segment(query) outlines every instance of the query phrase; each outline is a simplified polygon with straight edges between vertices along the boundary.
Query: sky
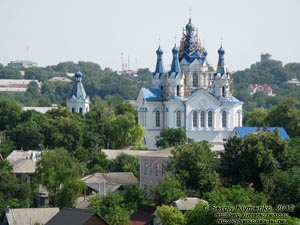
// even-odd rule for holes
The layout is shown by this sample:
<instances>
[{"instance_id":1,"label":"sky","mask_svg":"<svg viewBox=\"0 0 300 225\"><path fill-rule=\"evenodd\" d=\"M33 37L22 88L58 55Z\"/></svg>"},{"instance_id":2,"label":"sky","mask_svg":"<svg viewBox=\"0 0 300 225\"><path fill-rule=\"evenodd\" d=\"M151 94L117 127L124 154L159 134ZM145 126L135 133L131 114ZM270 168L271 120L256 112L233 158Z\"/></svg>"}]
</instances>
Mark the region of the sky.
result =
<instances>
[{"instance_id":1,"label":"sky","mask_svg":"<svg viewBox=\"0 0 300 225\"><path fill-rule=\"evenodd\" d=\"M103 68L109 67L115 70L121 70L121 52L125 63L130 60L130 69L149 68L152 72L155 68L156 56L155 52L159 44L164 51L164 60L165 68L169 69L172 58L171 50L175 44L179 45L183 28L187 23L190 16L194 25L198 30L200 41L205 44L208 54L207 58L210 65L216 67L218 59L217 51L221 44L225 50L225 63L231 71L241 70L260 60L260 53L270 53L273 59L280 60L285 64L291 62L300 62L300 0L154 0L25 0L0 0L0 63L4 65L13 60L29 60L37 62L39 66L55 65L60 62L71 61L89 61L97 63Z\"/></svg>"}]
</instances>

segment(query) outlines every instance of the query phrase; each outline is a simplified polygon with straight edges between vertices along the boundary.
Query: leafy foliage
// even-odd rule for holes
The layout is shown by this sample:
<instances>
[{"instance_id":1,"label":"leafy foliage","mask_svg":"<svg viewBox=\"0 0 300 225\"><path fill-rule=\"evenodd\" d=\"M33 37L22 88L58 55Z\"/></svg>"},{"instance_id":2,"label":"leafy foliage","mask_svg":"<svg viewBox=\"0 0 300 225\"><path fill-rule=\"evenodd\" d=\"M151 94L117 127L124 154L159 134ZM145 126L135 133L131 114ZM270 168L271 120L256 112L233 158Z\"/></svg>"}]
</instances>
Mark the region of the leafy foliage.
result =
<instances>
[{"instance_id":1,"label":"leafy foliage","mask_svg":"<svg viewBox=\"0 0 300 225\"><path fill-rule=\"evenodd\" d=\"M182 187L179 181L176 177L168 175L159 184L153 188L154 200L155 205L161 205L166 204L166 205L170 204L174 201L179 199L180 198L185 196L186 194L182 189Z\"/></svg>"},{"instance_id":2,"label":"leafy foliage","mask_svg":"<svg viewBox=\"0 0 300 225\"><path fill-rule=\"evenodd\" d=\"M167 128L163 130L162 130L159 135L155 137L156 141L156 146L160 148L166 148L182 144L186 142L187 140L186 134L182 129L178 128Z\"/></svg>"},{"instance_id":3,"label":"leafy foliage","mask_svg":"<svg viewBox=\"0 0 300 225\"><path fill-rule=\"evenodd\" d=\"M174 171L176 175L184 186L189 190L195 190L200 197L206 192L211 191L217 188L220 184L218 173L216 172L218 165L218 160L212 151L211 152L210 146L207 141L203 141L198 143L193 143L186 145L177 146L173 151L173 156L171 164Z\"/></svg>"},{"instance_id":4,"label":"leafy foliage","mask_svg":"<svg viewBox=\"0 0 300 225\"><path fill-rule=\"evenodd\" d=\"M177 208L168 206L167 205L157 206L157 211L162 224L167 225L184 225L185 223L185 218L184 216Z\"/></svg>"}]
</instances>

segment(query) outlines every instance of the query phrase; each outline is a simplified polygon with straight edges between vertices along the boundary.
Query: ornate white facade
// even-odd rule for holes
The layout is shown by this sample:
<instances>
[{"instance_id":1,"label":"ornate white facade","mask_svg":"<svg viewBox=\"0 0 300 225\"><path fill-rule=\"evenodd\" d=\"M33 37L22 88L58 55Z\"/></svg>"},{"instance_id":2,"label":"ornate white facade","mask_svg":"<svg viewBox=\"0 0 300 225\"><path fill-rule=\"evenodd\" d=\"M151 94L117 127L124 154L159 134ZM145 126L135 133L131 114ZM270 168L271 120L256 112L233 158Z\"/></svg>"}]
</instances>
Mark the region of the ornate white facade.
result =
<instances>
[{"instance_id":1,"label":"ornate white facade","mask_svg":"<svg viewBox=\"0 0 300 225\"><path fill-rule=\"evenodd\" d=\"M231 89L231 85L232 79L225 66L224 59L225 52L221 45L218 51L219 59L216 72L210 72L206 58L208 53L204 47L202 47L196 30L192 24L190 19L183 33L180 48L175 47L172 49L173 59L170 72L164 72L163 59L163 50L159 47L157 51L157 62L155 72L153 73L152 88L142 88L137 99L137 104L139 123L145 128L146 132L144 139L146 145L149 149L153 149L157 148L155 144L155 136L159 134L162 129L167 128L182 128L186 133L188 138L196 141L205 140L212 142L221 142L228 137L234 128L242 126L242 102L232 96Z\"/></svg>"}]
</instances>

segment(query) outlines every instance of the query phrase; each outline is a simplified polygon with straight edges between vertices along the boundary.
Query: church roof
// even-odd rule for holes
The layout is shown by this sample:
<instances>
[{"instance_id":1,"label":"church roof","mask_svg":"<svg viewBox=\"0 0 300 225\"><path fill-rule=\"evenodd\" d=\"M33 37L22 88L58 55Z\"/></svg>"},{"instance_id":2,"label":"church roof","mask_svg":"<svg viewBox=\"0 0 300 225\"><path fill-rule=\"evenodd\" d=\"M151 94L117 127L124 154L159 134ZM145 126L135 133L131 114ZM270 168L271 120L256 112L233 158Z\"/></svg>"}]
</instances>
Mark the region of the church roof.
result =
<instances>
[{"instance_id":1,"label":"church roof","mask_svg":"<svg viewBox=\"0 0 300 225\"><path fill-rule=\"evenodd\" d=\"M183 32L183 36L181 40L179 58L180 63L184 58L188 63L192 63L194 60L198 60L200 63L204 63L205 59L207 55L207 50L204 55L204 52L199 39L197 29L195 33L195 29L191 22L191 18L190 18L188 23L186 26L186 32Z\"/></svg>"},{"instance_id":2,"label":"church roof","mask_svg":"<svg viewBox=\"0 0 300 225\"><path fill-rule=\"evenodd\" d=\"M72 98L73 96L77 99L86 99L89 97L87 96L82 83L81 81L82 79L82 73L79 71L78 70L75 74L76 83L74 84L73 89L70 95L69 94L69 98Z\"/></svg>"},{"instance_id":3,"label":"church roof","mask_svg":"<svg viewBox=\"0 0 300 225\"><path fill-rule=\"evenodd\" d=\"M220 96L219 101L223 103L230 102L234 103L234 102L238 103L239 102L243 103L241 101L236 98L232 96L230 97L221 97Z\"/></svg>"},{"instance_id":4,"label":"church roof","mask_svg":"<svg viewBox=\"0 0 300 225\"><path fill-rule=\"evenodd\" d=\"M161 101L163 100L163 96L164 92L162 89L154 88L142 88L141 90L145 99L148 101Z\"/></svg>"},{"instance_id":5,"label":"church roof","mask_svg":"<svg viewBox=\"0 0 300 225\"><path fill-rule=\"evenodd\" d=\"M284 139L288 140L290 139L289 136L283 127L236 127L235 129L241 138L243 138L248 134L258 132L266 132L264 131L273 132L274 134L274 130L278 128L279 134L283 140Z\"/></svg>"}]
</instances>

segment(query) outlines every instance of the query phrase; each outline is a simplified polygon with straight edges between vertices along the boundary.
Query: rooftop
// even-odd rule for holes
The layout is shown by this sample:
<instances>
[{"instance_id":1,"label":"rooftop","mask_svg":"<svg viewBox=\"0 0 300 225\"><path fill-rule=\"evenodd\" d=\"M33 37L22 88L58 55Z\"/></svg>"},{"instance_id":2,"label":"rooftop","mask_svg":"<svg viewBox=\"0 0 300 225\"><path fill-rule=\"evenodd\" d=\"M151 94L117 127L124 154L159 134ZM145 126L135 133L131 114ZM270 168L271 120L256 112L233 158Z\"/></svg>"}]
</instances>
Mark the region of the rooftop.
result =
<instances>
[{"instance_id":1,"label":"rooftop","mask_svg":"<svg viewBox=\"0 0 300 225\"><path fill-rule=\"evenodd\" d=\"M59 208L17 208L13 209L9 209L5 214L6 217L9 225L30 225L36 223L42 224L46 224L49 220L59 212Z\"/></svg>"}]
</instances>

